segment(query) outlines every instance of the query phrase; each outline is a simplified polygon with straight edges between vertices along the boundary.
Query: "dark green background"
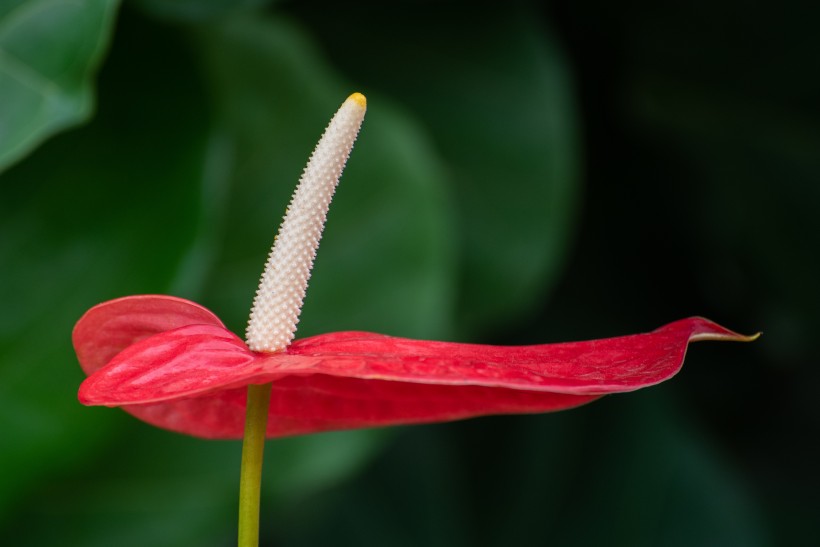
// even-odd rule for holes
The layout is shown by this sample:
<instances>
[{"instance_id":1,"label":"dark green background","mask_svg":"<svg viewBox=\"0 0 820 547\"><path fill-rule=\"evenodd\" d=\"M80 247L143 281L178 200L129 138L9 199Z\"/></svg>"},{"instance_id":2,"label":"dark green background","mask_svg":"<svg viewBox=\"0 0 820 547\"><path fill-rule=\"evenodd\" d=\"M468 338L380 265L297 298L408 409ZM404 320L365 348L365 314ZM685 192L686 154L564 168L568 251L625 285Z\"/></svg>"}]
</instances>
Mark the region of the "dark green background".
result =
<instances>
[{"instance_id":1,"label":"dark green background","mask_svg":"<svg viewBox=\"0 0 820 547\"><path fill-rule=\"evenodd\" d=\"M697 344L679 376L660 386L552 415L485 418L450 424L328 434L268 442L263 499L263 545L447 546L743 546L816 545L820 531L816 332L820 331L820 66L816 8L695 1L675 8L651 2L484 3L419 1L327 3L308 1L87 0L82 25L63 16L47 18L49 40L9 33L8 16L27 2L0 3L0 53L26 56L55 83L50 111L16 85L7 56L0 61L0 177L0 536L4 545L226 546L234 542L239 443L194 440L151 428L117 410L82 408L75 399L82 376L70 345L71 326L88 307L107 299L135 293L170 293L200 301L241 333L261 267L284 207L310 151L335 108L353 90L368 95L369 113L333 206L300 326L299 336L340 329L365 329L405 336L509 344L576 340L646 331L683 316L703 315L742 332L765 332L755 344Z\"/></svg>"}]
</instances>

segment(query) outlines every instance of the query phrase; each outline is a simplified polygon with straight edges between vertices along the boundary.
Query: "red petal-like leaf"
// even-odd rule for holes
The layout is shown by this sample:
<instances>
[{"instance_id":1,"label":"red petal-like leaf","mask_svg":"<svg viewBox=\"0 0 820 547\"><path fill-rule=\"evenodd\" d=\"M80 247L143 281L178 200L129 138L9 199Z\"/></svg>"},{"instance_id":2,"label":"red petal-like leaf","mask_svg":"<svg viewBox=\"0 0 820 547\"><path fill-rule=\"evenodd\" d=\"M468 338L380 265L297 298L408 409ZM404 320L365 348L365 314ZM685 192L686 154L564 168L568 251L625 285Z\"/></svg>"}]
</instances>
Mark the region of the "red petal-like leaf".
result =
<instances>
[{"instance_id":1,"label":"red petal-like leaf","mask_svg":"<svg viewBox=\"0 0 820 547\"><path fill-rule=\"evenodd\" d=\"M112 406L149 403L193 396L212 391L252 383L245 380L261 371L260 360L238 337L223 327L211 325L189 325L154 335L129 346L114 357L110 362L86 379L80 387L78 396L82 403Z\"/></svg>"},{"instance_id":2,"label":"red petal-like leaf","mask_svg":"<svg viewBox=\"0 0 820 547\"><path fill-rule=\"evenodd\" d=\"M418 341L358 332L326 334L294 342L284 353L254 354L237 337L220 326L190 326L159 334L129 347L84 383L79 396L88 404L127 405L126 410L155 425L198 436L236 438L242 435L245 391L238 386L274 382L268 434L278 436L327 430L444 421L488 414L543 412L578 406L607 393L630 391L666 380L680 369L688 342L700 340L749 340L702 318L692 318L670 324L651 333L585 342L509 347Z\"/></svg>"},{"instance_id":3,"label":"red petal-like leaf","mask_svg":"<svg viewBox=\"0 0 820 547\"><path fill-rule=\"evenodd\" d=\"M674 322L650 333L589 341L525 346L495 346L412 340L368 333L346 332L326 334L294 342L286 351L290 355L315 357L310 372L339 376L444 385L477 385L559 393L593 395L630 391L662 382L675 374L681 367L688 342L702 340L745 340L749 339L702 318L695 317ZM287 366L291 373L302 372L294 369L295 362L291 361L275 369L280 374Z\"/></svg>"},{"instance_id":4,"label":"red petal-like leaf","mask_svg":"<svg viewBox=\"0 0 820 547\"><path fill-rule=\"evenodd\" d=\"M309 376L288 376L274 382L266 436L272 438L326 431L449 421L494 414L516 414L550 412L575 407L600 398L595 395L573 395L473 386L447 386L339 377L318 374ZM153 404L124 406L123 409L146 422L162 428L203 438L226 439L242 439L245 416L246 387L214 392L206 396Z\"/></svg>"},{"instance_id":5,"label":"red petal-like leaf","mask_svg":"<svg viewBox=\"0 0 820 547\"><path fill-rule=\"evenodd\" d=\"M76 324L72 334L72 339L78 359L84 371L89 375L107 363L122 350L139 341L161 332L187 325L200 324L223 326L218 317L204 307L184 299L162 295L139 295L121 298L105 302L94 307L87 311Z\"/></svg>"}]
</instances>

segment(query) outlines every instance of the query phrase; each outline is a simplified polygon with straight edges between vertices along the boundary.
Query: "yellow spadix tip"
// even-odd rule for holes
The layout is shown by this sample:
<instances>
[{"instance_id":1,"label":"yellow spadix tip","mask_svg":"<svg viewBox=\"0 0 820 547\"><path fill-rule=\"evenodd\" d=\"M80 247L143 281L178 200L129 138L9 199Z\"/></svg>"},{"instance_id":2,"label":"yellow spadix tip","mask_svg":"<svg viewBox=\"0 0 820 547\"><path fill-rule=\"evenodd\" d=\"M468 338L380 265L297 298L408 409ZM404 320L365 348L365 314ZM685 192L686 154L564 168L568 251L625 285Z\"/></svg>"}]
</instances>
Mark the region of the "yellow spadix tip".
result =
<instances>
[{"instance_id":1,"label":"yellow spadix tip","mask_svg":"<svg viewBox=\"0 0 820 547\"><path fill-rule=\"evenodd\" d=\"M350 95L347 99L349 101L353 101L362 108L366 108L367 100L366 102L366 97L362 94L358 92L354 92L354 93Z\"/></svg>"}]
</instances>

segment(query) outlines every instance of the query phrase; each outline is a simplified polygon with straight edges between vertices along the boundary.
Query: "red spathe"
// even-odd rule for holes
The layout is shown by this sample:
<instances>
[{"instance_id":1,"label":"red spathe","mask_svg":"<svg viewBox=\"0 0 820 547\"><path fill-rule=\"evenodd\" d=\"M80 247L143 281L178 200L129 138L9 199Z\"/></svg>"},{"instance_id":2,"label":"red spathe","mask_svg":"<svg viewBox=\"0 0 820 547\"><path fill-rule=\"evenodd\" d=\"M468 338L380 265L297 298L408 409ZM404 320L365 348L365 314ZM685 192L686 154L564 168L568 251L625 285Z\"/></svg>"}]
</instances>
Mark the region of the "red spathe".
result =
<instances>
[{"instance_id":1,"label":"red spathe","mask_svg":"<svg viewBox=\"0 0 820 547\"><path fill-rule=\"evenodd\" d=\"M682 319L649 333L581 342L508 347L412 340L362 332L337 332L297 340L280 353L254 353L206 308L176 297L145 295L117 299L95 306L80 319L73 332L74 346L82 367L89 376L80 387L79 398L83 404L118 406L150 424L179 432L206 438L242 438L244 428L246 385L273 382L268 428L269 438L331 430L446 421L493 414L549 412L578 406L609 393L626 392L662 382L679 372L689 342L703 340L749 341L755 337L742 336L703 318Z\"/></svg>"}]
</instances>

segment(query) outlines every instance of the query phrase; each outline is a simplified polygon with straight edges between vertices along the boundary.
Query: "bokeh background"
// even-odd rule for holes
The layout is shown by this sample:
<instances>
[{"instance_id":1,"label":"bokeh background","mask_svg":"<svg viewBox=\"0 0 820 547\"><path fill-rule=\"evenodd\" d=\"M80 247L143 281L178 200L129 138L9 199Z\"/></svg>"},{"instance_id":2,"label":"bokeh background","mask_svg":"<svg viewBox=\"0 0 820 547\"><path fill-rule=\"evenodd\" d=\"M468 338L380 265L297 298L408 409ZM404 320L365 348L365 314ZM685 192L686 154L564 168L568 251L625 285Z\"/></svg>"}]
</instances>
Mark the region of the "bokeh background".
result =
<instances>
[{"instance_id":1,"label":"bokeh background","mask_svg":"<svg viewBox=\"0 0 820 547\"><path fill-rule=\"evenodd\" d=\"M201 301L240 333L278 221L308 155L331 114L352 90L368 96L368 116L331 211L299 331L302 336L331 330L364 329L404 336L492 343L539 343L641 333L683 316L704 315L742 332L765 331L755 344L697 344L676 379L648 390L608 398L576 410L539 416L491 417L449 424L327 434L269 442L265 464L262 543L268 546L693 546L816 545L820 538L817 333L820 329L820 72L816 8L776 3L536 2L173 0L7 0L0 3L0 538L7 545L227 546L233 543L240 443L199 441L154 429L116 410L80 407L75 392L83 377L69 344L72 325L88 307L111 298L136 293L169 293Z\"/></svg>"}]
</instances>

